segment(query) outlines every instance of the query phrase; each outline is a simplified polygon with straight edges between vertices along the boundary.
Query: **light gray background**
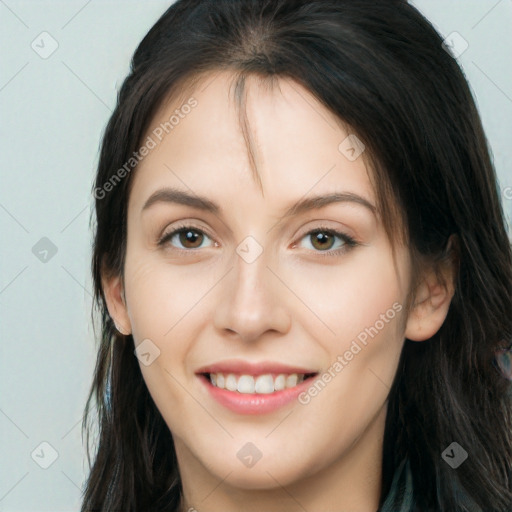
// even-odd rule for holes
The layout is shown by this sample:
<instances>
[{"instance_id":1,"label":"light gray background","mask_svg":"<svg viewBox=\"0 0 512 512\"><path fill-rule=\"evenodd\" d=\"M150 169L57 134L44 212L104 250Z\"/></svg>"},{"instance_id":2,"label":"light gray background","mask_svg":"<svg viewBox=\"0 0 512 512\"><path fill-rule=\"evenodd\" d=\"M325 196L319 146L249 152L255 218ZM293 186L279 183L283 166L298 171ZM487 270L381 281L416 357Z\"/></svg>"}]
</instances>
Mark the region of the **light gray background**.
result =
<instances>
[{"instance_id":1,"label":"light gray background","mask_svg":"<svg viewBox=\"0 0 512 512\"><path fill-rule=\"evenodd\" d=\"M128 70L130 57L143 36L171 2L167 1L29 1L0 0L0 46L2 50L0 72L1 165L0 224L2 234L0 274L1 351L0 358L0 430L1 434L0 511L78 511L80 504L80 489L88 472L80 432L83 409L93 372L95 345L90 319L91 300L89 216L92 199L90 193L100 138L115 101L117 91ZM456 30L470 45L459 58L476 98L492 148L508 217L512 218L512 172L511 165L512 77L510 61L512 42L512 0L420 0L414 2L445 37ZM58 252L43 263L31 250L42 237L50 238ZM58 44L57 50L45 60L31 48L33 40L39 52L51 50L52 39L39 35L45 30ZM51 462L52 449L39 443L48 442L59 455L46 470L37 465Z\"/></svg>"}]
</instances>

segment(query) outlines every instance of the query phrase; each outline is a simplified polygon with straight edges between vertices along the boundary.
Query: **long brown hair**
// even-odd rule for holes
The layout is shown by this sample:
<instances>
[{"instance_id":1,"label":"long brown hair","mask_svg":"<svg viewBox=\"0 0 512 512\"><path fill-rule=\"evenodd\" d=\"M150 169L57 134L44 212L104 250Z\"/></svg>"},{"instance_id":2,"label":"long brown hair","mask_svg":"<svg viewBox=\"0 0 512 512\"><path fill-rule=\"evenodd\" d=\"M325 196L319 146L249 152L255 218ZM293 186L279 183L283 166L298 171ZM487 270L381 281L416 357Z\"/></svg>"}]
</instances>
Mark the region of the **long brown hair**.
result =
<instances>
[{"instance_id":1,"label":"long brown hair","mask_svg":"<svg viewBox=\"0 0 512 512\"><path fill-rule=\"evenodd\" d=\"M289 77L305 87L342 121L348 124L366 146L373 162L375 183L387 231L396 235L393 208L399 212L412 254L434 262L442 260L450 234L456 236L458 255L456 289L446 320L434 337L420 344L406 340L389 398L383 458L382 500L389 488L393 472L404 457L409 458L419 510L464 511L456 497L461 488L486 512L512 509L512 428L511 383L496 369L495 352L512 344L512 256L495 175L478 112L461 69L431 24L406 1L332 0L178 0L161 17L138 46L103 137L94 191L96 219L92 266L96 306L101 325L97 364L84 419L90 463L90 433L98 429L91 470L84 494L82 511L178 511L181 485L171 433L150 396L135 356L132 337L118 334L108 313L101 283L102 275L123 275L126 246L128 195L136 165L111 187L104 187L137 151L157 109L168 96L179 92L193 77L218 70L233 70L239 93L248 74L270 78ZM440 455L455 440L470 456L456 471L449 467Z\"/></svg>"}]
</instances>

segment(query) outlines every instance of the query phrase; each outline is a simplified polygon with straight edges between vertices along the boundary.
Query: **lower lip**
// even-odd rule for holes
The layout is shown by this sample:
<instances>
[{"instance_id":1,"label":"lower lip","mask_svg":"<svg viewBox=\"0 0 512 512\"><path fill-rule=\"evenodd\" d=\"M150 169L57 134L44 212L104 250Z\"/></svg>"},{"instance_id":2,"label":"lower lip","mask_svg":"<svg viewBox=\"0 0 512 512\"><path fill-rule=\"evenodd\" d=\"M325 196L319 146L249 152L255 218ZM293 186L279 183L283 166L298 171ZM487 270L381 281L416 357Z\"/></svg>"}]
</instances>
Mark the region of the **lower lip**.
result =
<instances>
[{"instance_id":1,"label":"lower lip","mask_svg":"<svg viewBox=\"0 0 512 512\"><path fill-rule=\"evenodd\" d=\"M246 394L219 388L213 385L207 376L201 375L199 377L208 390L210 394L215 400L228 409L236 413L253 415L270 413L296 400L299 394L308 388L314 378L308 378L297 386L268 394Z\"/></svg>"}]
</instances>

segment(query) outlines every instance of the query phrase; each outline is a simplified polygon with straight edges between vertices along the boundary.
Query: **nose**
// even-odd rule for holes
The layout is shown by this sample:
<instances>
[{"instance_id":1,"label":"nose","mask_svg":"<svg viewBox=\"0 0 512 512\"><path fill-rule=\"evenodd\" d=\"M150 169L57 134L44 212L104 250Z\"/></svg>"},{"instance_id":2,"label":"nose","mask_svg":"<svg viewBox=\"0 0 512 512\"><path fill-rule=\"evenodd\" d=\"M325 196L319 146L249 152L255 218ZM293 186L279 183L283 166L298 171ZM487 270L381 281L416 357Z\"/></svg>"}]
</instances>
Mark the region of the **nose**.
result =
<instances>
[{"instance_id":1,"label":"nose","mask_svg":"<svg viewBox=\"0 0 512 512\"><path fill-rule=\"evenodd\" d=\"M224 336L228 331L231 336L247 342L260 339L267 332L283 334L289 331L291 324L291 318L286 306L286 292L290 293L273 271L266 267L268 263L264 252L257 260L249 263L242 258L235 254L234 267L222 281L221 297L215 310L214 321L215 328L223 332Z\"/></svg>"}]
</instances>

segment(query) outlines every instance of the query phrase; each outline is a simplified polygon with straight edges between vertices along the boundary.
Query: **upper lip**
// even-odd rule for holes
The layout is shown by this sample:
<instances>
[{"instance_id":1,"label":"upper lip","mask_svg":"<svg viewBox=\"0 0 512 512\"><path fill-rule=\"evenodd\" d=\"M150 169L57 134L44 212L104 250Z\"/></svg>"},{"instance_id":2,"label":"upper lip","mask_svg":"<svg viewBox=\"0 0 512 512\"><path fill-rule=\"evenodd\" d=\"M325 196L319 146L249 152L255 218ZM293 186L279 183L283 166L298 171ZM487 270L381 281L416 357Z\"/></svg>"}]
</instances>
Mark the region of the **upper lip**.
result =
<instances>
[{"instance_id":1,"label":"upper lip","mask_svg":"<svg viewBox=\"0 0 512 512\"><path fill-rule=\"evenodd\" d=\"M310 374L317 373L314 369L296 366L292 366L282 363L269 361L255 362L251 362L235 359L217 362L197 369L196 374L217 373L230 374L228 373L249 375L278 374Z\"/></svg>"}]
</instances>

